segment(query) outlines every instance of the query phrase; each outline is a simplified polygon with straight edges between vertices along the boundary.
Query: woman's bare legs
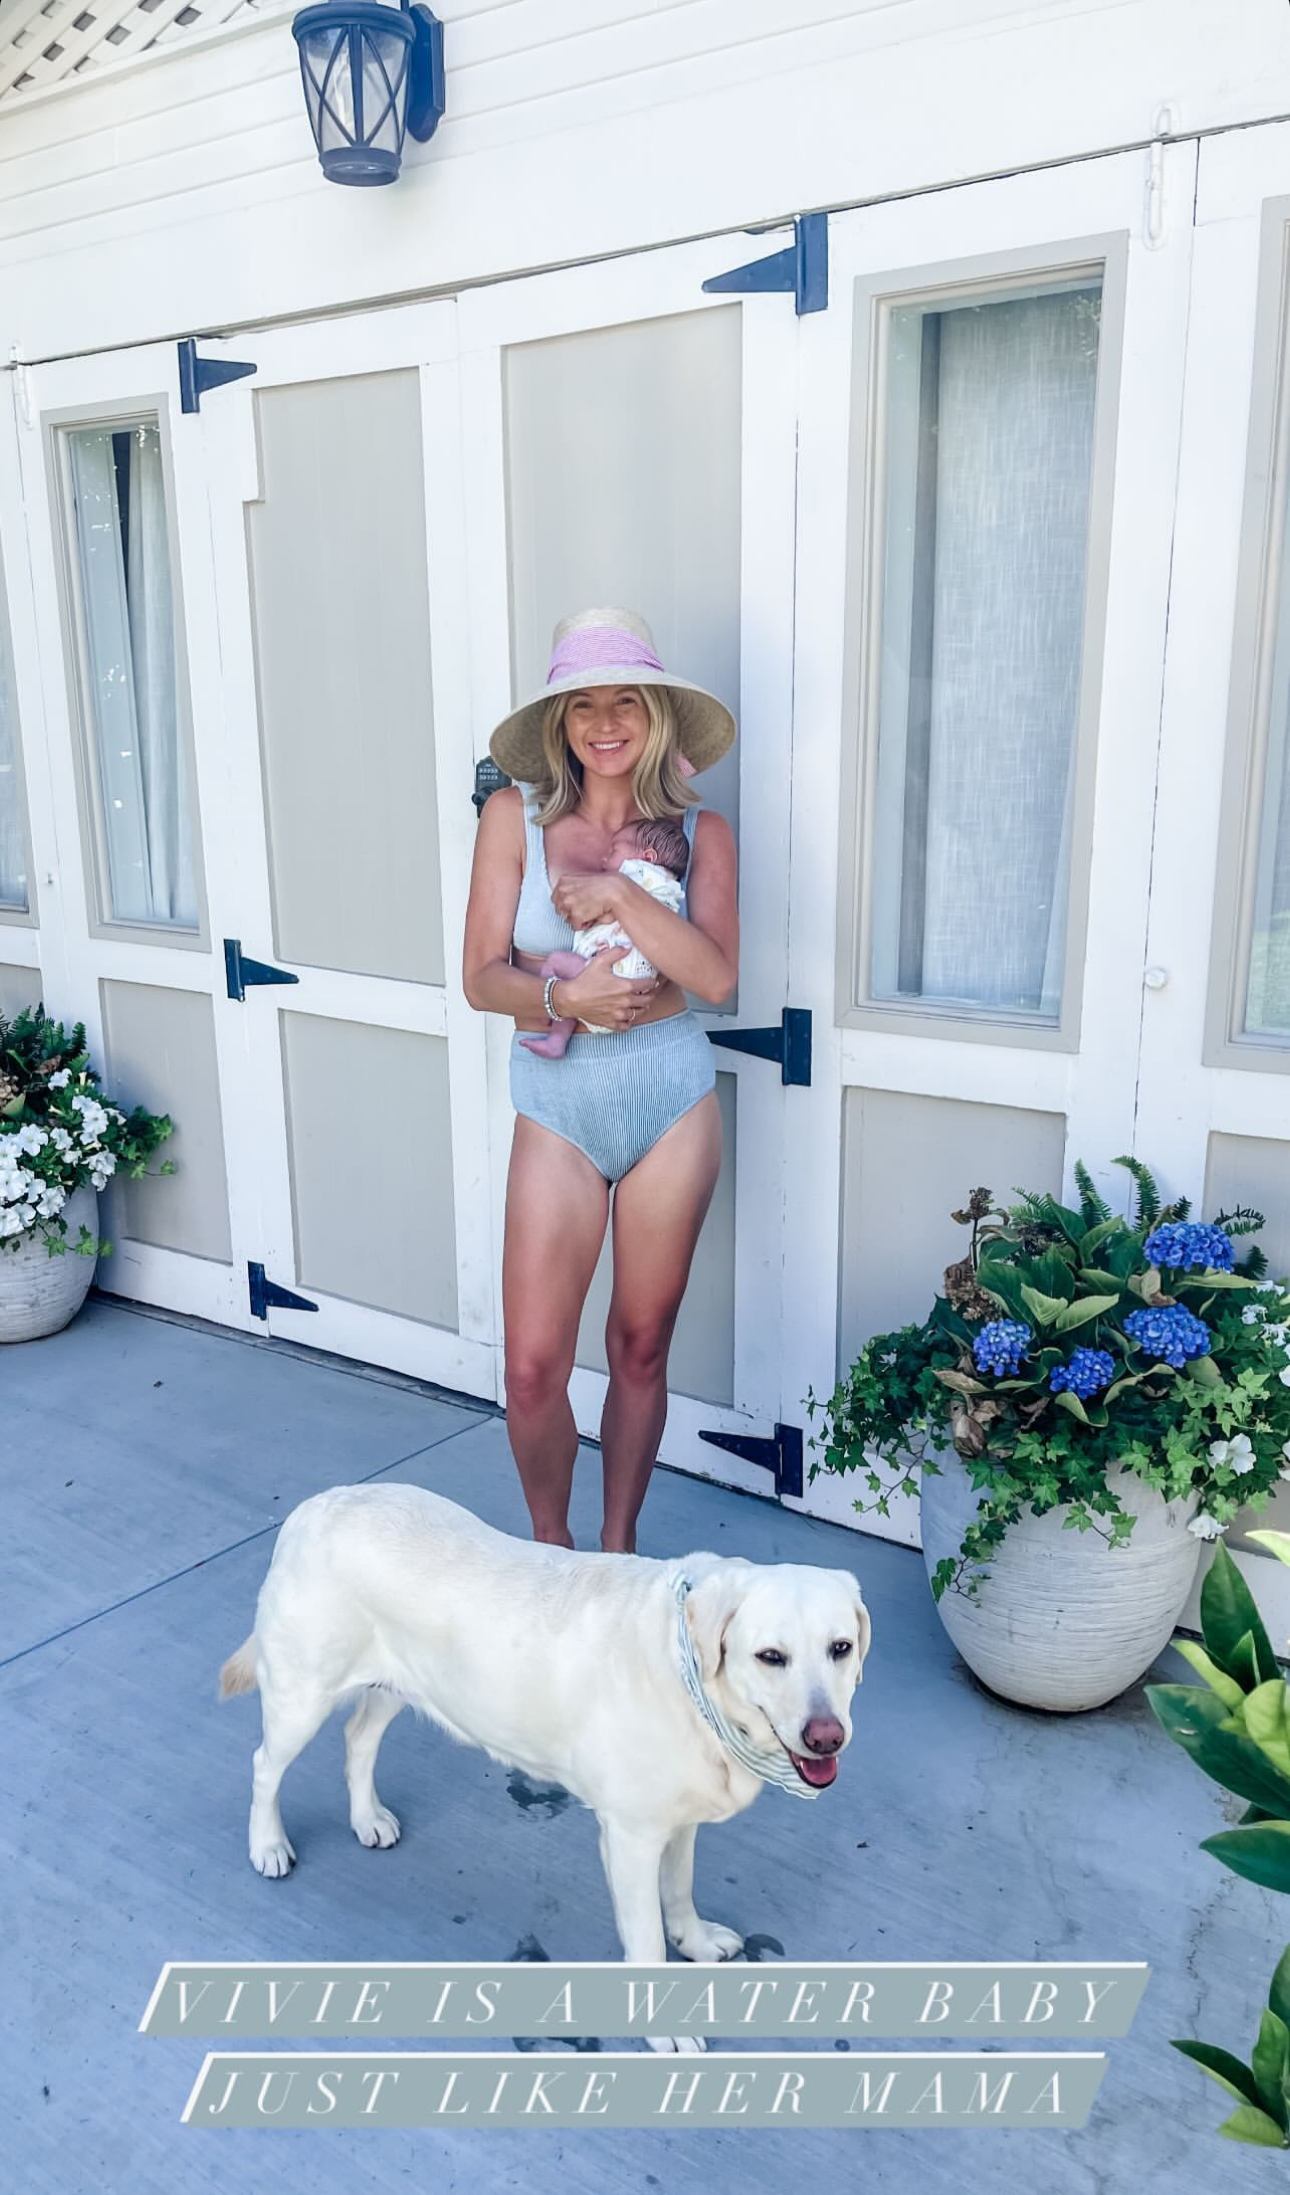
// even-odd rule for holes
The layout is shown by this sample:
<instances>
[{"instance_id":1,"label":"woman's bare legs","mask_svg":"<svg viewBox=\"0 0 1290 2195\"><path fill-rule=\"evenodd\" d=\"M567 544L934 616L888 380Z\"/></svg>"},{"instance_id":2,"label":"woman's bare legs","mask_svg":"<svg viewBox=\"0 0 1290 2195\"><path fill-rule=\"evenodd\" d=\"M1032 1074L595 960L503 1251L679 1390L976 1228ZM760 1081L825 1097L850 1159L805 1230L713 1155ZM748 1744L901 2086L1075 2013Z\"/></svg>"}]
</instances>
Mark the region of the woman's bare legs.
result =
<instances>
[{"instance_id":1,"label":"woman's bare legs","mask_svg":"<svg viewBox=\"0 0 1290 2195\"><path fill-rule=\"evenodd\" d=\"M578 1433L567 1393L582 1310L603 1241L608 1213L609 1185L585 1154L558 1135L520 1114L515 1122L507 1190L503 1276L507 1426L536 1540L573 1547L568 1512Z\"/></svg>"},{"instance_id":2,"label":"woman's bare legs","mask_svg":"<svg viewBox=\"0 0 1290 2195\"><path fill-rule=\"evenodd\" d=\"M667 1360L676 1317L687 1284L693 1253L717 1180L721 1162L722 1126L718 1097L711 1091L667 1130L617 1186L614 1197L613 1240L614 1282L606 1333L610 1380L601 1423L604 1502L603 1551L634 1553L636 1524L655 1462L667 1413Z\"/></svg>"}]
</instances>

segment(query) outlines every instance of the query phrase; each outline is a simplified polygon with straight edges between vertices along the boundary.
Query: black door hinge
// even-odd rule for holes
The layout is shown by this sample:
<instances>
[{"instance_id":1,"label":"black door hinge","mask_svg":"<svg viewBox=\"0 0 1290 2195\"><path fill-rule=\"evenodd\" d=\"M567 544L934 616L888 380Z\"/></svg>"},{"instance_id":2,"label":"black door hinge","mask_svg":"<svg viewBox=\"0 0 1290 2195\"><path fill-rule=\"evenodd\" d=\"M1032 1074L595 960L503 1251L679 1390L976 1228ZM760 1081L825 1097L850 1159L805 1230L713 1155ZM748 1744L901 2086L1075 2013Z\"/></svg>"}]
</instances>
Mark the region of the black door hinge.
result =
<instances>
[{"instance_id":1,"label":"black door hinge","mask_svg":"<svg viewBox=\"0 0 1290 2195\"><path fill-rule=\"evenodd\" d=\"M242 1002L247 988L262 985L280 985L297 984L300 978L295 974L243 955L239 939L224 939L227 995L232 999Z\"/></svg>"},{"instance_id":2,"label":"black door hinge","mask_svg":"<svg viewBox=\"0 0 1290 2195\"><path fill-rule=\"evenodd\" d=\"M773 1439L711 1430L700 1431L700 1438L747 1461L769 1469L774 1475L776 1497L790 1496L803 1499L803 1433L801 1428L780 1423L776 1425Z\"/></svg>"},{"instance_id":3,"label":"black door hinge","mask_svg":"<svg viewBox=\"0 0 1290 2195\"><path fill-rule=\"evenodd\" d=\"M812 1065L812 1018L810 1009L783 1008L780 1027L708 1031L709 1039L714 1044L778 1062L781 1066L781 1080L784 1085L808 1087L811 1083Z\"/></svg>"},{"instance_id":4,"label":"black door hinge","mask_svg":"<svg viewBox=\"0 0 1290 2195\"><path fill-rule=\"evenodd\" d=\"M255 373L258 369L256 364L224 358L203 358L198 355L195 337L178 341L178 370L182 413L189 414L199 412L201 395L214 388Z\"/></svg>"},{"instance_id":5,"label":"black door hinge","mask_svg":"<svg viewBox=\"0 0 1290 2195\"><path fill-rule=\"evenodd\" d=\"M474 778L474 789L471 797L478 817L491 794L513 782L489 756L476 763Z\"/></svg>"},{"instance_id":6,"label":"black door hinge","mask_svg":"<svg viewBox=\"0 0 1290 2195\"><path fill-rule=\"evenodd\" d=\"M248 1265L248 1288L250 1311L257 1319L266 1320L269 1308L273 1307L307 1312L318 1312L317 1304L267 1278L263 1264L251 1261Z\"/></svg>"},{"instance_id":7,"label":"black door hinge","mask_svg":"<svg viewBox=\"0 0 1290 2195\"><path fill-rule=\"evenodd\" d=\"M798 316L828 308L828 214L817 212L794 217L794 242L762 260L751 262L703 281L701 288L706 293L759 293L785 291L793 293Z\"/></svg>"}]
</instances>

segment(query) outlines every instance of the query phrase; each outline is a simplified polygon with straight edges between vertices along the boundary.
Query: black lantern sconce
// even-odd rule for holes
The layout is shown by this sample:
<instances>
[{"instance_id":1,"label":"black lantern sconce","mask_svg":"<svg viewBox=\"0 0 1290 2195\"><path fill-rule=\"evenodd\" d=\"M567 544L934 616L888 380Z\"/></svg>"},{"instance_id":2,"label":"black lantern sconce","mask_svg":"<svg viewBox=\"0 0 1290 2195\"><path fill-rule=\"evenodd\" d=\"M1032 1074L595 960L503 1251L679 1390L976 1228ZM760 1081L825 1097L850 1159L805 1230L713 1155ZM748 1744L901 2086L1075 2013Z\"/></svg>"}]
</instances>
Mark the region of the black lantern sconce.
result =
<instances>
[{"instance_id":1,"label":"black lantern sconce","mask_svg":"<svg viewBox=\"0 0 1290 2195\"><path fill-rule=\"evenodd\" d=\"M308 113L324 175L333 182L365 186L393 182L399 173L406 130L422 143L431 137L445 108L443 25L427 5L386 5L380 0L322 0L296 14L291 25L298 47Z\"/></svg>"}]
</instances>

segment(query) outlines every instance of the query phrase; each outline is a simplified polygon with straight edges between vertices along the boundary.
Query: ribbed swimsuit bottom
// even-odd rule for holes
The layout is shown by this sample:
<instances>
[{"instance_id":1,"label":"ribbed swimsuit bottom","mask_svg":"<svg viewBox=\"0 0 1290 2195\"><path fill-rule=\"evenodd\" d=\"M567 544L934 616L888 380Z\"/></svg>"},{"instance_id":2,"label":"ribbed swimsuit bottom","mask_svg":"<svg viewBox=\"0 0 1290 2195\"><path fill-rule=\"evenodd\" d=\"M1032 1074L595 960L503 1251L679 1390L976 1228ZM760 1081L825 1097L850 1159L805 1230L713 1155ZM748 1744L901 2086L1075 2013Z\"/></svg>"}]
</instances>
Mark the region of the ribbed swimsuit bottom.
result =
<instances>
[{"instance_id":1,"label":"ribbed swimsuit bottom","mask_svg":"<svg viewBox=\"0 0 1290 2195\"><path fill-rule=\"evenodd\" d=\"M515 1110L554 1132L585 1153L607 1181L617 1182L643 1157L665 1131L716 1085L711 1043L689 1008L674 1015L629 1027L607 1036L574 1032L562 1057L554 1059L534 1055L513 1038L510 1057L510 1093Z\"/></svg>"}]
</instances>

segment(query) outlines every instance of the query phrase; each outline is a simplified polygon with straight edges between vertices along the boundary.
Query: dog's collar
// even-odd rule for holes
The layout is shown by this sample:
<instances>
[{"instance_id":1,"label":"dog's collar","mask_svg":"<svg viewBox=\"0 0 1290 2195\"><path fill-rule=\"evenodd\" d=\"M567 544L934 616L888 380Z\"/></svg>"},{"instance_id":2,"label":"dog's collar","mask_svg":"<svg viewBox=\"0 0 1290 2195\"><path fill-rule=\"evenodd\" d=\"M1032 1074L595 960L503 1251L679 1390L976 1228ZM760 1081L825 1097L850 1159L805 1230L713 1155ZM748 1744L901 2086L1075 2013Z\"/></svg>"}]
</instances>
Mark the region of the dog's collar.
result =
<instances>
[{"instance_id":1,"label":"dog's collar","mask_svg":"<svg viewBox=\"0 0 1290 2195\"><path fill-rule=\"evenodd\" d=\"M674 1579L673 1590L677 1605L677 1638L681 1674L692 1699L721 1743L754 1775L804 1799L817 1799L821 1792L805 1783L782 1748L771 1750L756 1747L732 1725L705 1690L684 1605L693 1582L683 1574Z\"/></svg>"}]
</instances>

